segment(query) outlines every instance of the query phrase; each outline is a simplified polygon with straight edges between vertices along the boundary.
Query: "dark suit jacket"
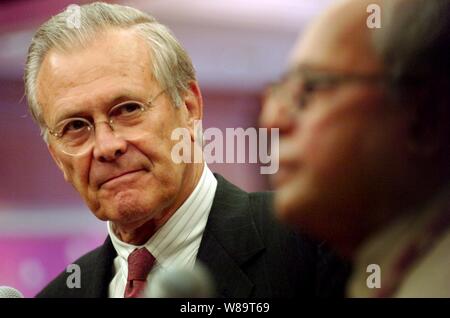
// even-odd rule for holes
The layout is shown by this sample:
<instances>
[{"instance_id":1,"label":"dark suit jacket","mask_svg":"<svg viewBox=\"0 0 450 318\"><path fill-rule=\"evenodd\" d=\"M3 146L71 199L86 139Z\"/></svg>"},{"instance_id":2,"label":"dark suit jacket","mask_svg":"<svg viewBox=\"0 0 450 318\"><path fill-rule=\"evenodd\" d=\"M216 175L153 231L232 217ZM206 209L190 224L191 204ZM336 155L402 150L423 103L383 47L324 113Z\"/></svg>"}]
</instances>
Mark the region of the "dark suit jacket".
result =
<instances>
[{"instance_id":1,"label":"dark suit jacket","mask_svg":"<svg viewBox=\"0 0 450 318\"><path fill-rule=\"evenodd\" d=\"M215 175L218 181L216 193L198 253L197 257L210 271L216 283L219 297L297 297L301 296L336 297L343 296L343 290L348 271L348 267L318 244L289 230L274 220L270 193L247 193L234 186L219 175ZM37 297L107 297L109 284L113 276L113 263L116 253L109 236L103 245L83 256L75 262L81 268L81 288L67 288L66 279L71 273L63 272L38 294Z\"/></svg>"}]
</instances>

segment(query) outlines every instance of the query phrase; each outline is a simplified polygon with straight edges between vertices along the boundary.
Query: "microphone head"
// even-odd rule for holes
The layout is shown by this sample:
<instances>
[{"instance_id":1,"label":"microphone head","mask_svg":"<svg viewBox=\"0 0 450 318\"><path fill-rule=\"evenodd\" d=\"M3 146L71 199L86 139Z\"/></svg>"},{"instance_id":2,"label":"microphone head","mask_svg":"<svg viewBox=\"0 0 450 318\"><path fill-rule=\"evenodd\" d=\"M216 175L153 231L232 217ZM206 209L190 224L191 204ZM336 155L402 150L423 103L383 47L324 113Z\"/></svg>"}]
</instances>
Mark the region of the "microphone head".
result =
<instances>
[{"instance_id":1,"label":"microphone head","mask_svg":"<svg viewBox=\"0 0 450 318\"><path fill-rule=\"evenodd\" d=\"M6 286L0 286L0 298L24 298L24 297L21 292L14 288Z\"/></svg>"},{"instance_id":2,"label":"microphone head","mask_svg":"<svg viewBox=\"0 0 450 318\"><path fill-rule=\"evenodd\" d=\"M212 278L208 270L197 262L193 269L172 267L160 269L151 280L147 282L147 287L143 294L144 297L155 298L207 298L215 296L215 290Z\"/></svg>"}]
</instances>

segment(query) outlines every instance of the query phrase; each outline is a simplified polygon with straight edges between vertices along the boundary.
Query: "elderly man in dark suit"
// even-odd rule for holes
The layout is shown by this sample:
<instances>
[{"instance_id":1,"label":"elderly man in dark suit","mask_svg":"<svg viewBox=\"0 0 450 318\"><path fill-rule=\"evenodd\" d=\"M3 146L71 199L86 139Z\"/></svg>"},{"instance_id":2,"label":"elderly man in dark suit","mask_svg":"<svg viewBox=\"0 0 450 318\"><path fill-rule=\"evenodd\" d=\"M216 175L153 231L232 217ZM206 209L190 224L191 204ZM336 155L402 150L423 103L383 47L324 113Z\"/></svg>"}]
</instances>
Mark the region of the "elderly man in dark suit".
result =
<instances>
[{"instance_id":1,"label":"elderly man in dark suit","mask_svg":"<svg viewBox=\"0 0 450 318\"><path fill-rule=\"evenodd\" d=\"M104 244L76 261L81 270L81 288L70 288L67 284L68 273L62 273L40 293L38 297L138 297L158 272L171 267L192 268L199 260L209 269L215 282L217 296L244 297L339 296L347 268L315 243L293 234L274 220L270 211L270 195L266 193L246 193L211 172L203 161L195 162L192 158L201 150L194 124L202 118L202 98L190 58L166 27L140 11L124 6L95 3L79 7L79 21L73 21L70 12L59 13L41 26L32 40L26 65L25 84L31 112L39 125L51 155L69 183L75 187L96 217L107 222L109 235ZM172 140L171 133L181 128L190 136L182 141L185 147L181 162L174 159L172 151L178 141Z\"/></svg>"},{"instance_id":2,"label":"elderly man in dark suit","mask_svg":"<svg viewBox=\"0 0 450 318\"><path fill-rule=\"evenodd\" d=\"M280 128L280 172L275 179L277 194L275 199L278 215L318 238L327 239L340 253L354 262L353 273L348 286L348 296L361 297L450 297L450 38L450 0L346 0L337 2L315 21L294 48L288 74L269 92L261 119L263 126Z\"/></svg>"}]
</instances>

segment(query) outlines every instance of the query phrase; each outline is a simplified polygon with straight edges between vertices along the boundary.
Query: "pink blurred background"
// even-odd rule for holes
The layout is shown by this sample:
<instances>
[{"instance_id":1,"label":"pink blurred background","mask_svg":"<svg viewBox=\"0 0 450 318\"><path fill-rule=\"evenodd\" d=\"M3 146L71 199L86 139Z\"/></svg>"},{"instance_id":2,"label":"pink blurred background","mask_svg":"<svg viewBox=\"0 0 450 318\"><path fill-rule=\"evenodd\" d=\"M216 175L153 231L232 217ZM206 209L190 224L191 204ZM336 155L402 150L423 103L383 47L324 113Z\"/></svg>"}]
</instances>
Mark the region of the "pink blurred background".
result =
<instances>
[{"instance_id":1,"label":"pink blurred background","mask_svg":"<svg viewBox=\"0 0 450 318\"><path fill-rule=\"evenodd\" d=\"M85 206L75 191L67 184L51 159L35 125L28 114L22 79L27 47L36 28L50 16L62 10L70 4L80 2L48 0L39 1L21 0L17 1L1 1L0 7L0 285L7 285L21 290L26 297L32 297L69 264L84 253L101 244L106 236L106 225L95 218ZM137 1L115 1L136 7L153 15L161 22L169 26L191 55L196 68L205 103L203 128L216 127L225 132L225 128L248 127L257 127L260 93L265 84L276 79L284 69L284 61L299 32L309 20L327 4L330 0L195 0L185 1L165 0ZM219 173L247 191L268 190L267 176L259 174L259 166L255 164L210 164L212 170Z\"/></svg>"}]
</instances>

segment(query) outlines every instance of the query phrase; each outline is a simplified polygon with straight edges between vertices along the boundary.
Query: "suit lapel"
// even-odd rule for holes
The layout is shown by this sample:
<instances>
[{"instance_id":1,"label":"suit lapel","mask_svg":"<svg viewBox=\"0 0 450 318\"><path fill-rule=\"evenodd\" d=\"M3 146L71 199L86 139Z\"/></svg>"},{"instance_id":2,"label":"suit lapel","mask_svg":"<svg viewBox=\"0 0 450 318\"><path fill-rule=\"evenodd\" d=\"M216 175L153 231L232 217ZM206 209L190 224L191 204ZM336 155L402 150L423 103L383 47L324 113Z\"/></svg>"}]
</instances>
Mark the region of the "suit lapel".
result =
<instances>
[{"instance_id":1,"label":"suit lapel","mask_svg":"<svg viewBox=\"0 0 450 318\"><path fill-rule=\"evenodd\" d=\"M228 297L247 297L251 295L254 285L242 268L245 263L260 252L264 250L264 246L257 231L253 220L250 213L250 208L249 195L226 181L221 175L215 175L218 182L215 196L199 250L197 259L208 268L215 279L216 287L219 296Z\"/></svg>"},{"instance_id":2,"label":"suit lapel","mask_svg":"<svg viewBox=\"0 0 450 318\"><path fill-rule=\"evenodd\" d=\"M108 292L109 284L112 279L113 273L113 263L116 253L109 236L108 235L103 245L96 250L90 262L84 265L81 269L81 275L82 285L80 289L74 289L81 294L76 297L100 298L104 298L108 297Z\"/></svg>"}]
</instances>

